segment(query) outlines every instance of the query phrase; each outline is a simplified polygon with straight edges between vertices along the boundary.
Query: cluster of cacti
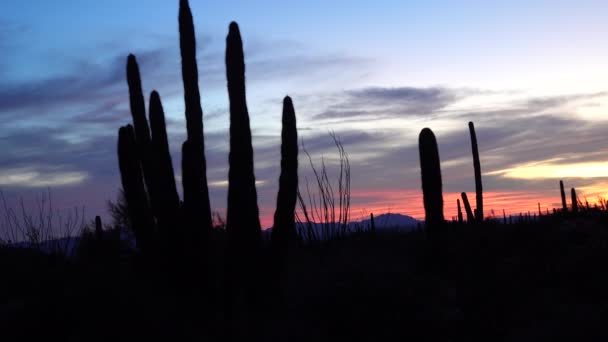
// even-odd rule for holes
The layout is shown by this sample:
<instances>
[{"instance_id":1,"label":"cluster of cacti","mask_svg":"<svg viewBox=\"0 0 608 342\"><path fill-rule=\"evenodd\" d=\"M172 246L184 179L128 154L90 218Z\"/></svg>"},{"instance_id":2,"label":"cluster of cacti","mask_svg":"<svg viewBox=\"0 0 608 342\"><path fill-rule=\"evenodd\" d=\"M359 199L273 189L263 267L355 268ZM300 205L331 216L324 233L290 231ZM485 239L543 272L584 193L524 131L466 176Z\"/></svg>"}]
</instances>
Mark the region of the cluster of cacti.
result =
<instances>
[{"instance_id":1,"label":"cluster of cacti","mask_svg":"<svg viewBox=\"0 0 608 342\"><path fill-rule=\"evenodd\" d=\"M211 217L208 196L203 145L202 118L198 88L198 77L196 65L194 28L187 1L181 1L179 15L182 66L186 107L187 137L182 155L182 179L184 190L184 202L181 208L180 204L169 147L163 108L159 94L155 91L151 92L147 118L139 68L135 56L129 55L127 63L127 79L129 87L131 112L135 130L127 126L121 128L126 134L123 144L134 143L132 160L126 161L124 171L142 175L144 188L138 188L139 200L149 204L134 203L128 198L133 198L123 176L123 186L129 207L148 206L150 210L141 210L130 215L134 221L146 222L145 228L139 227L139 230L145 229L151 240L162 241L162 248L176 252L182 250L186 242L200 246L204 244L208 232L211 228ZM138 219L133 215L145 215ZM119 153L121 148L119 138Z\"/></svg>"},{"instance_id":2,"label":"cluster of cacti","mask_svg":"<svg viewBox=\"0 0 608 342\"><path fill-rule=\"evenodd\" d=\"M137 152L137 148L134 131L132 125L127 125L119 128L118 145L118 155L121 180L132 226L135 235L137 247L142 250L147 250L153 246L153 241L155 234L155 224L149 204L142 173L140 158Z\"/></svg>"},{"instance_id":3,"label":"cluster of cacti","mask_svg":"<svg viewBox=\"0 0 608 342\"><path fill-rule=\"evenodd\" d=\"M427 229L435 230L442 225L444 221L443 208L442 181L441 177L440 162L437 144L434 134L429 128L425 128L420 132L419 139L419 152L424 206L425 210L425 222Z\"/></svg>"},{"instance_id":4,"label":"cluster of cacti","mask_svg":"<svg viewBox=\"0 0 608 342\"><path fill-rule=\"evenodd\" d=\"M430 129L426 128L421 131L419 138L420 159L423 183L423 193L426 221L428 225L432 226L437 224L437 222L443 222L443 201L441 193L441 176L439 162L439 158L436 141L434 135ZM467 222L483 222L484 217L483 202L483 194L480 161L476 134L473 122L468 123L469 128L473 158L474 171L475 177L476 201L476 208L472 210L465 191L461 193L462 201L466 210ZM463 222L463 217L459 199L457 201L458 219L459 224ZM423 153L426 158L423 163Z\"/></svg>"},{"instance_id":5,"label":"cluster of cacti","mask_svg":"<svg viewBox=\"0 0 608 342\"><path fill-rule=\"evenodd\" d=\"M183 203L179 200L170 153L163 110L159 94L153 90L150 97L148 126L139 70L135 57L130 55L127 62L127 77L129 88L131 110L134 126L127 125L119 129L118 154L122 184L132 225L138 246L143 252L168 249L173 252L200 250L205 248L212 225L212 221L206 173L206 164L204 152L203 118L198 81L195 34L192 16L187 0L180 0L179 26L187 137L182 146L182 169ZM227 229L229 253L228 260L236 263L245 259L250 260L261 240L261 233L256 194L251 133L245 95L245 67L242 43L237 23L232 22L227 39L226 58L227 81L230 104L230 149L228 182ZM297 191L297 136L295 114L290 97L284 99L281 173L273 239L274 245L286 245L291 237L295 235L294 214Z\"/></svg>"}]
</instances>

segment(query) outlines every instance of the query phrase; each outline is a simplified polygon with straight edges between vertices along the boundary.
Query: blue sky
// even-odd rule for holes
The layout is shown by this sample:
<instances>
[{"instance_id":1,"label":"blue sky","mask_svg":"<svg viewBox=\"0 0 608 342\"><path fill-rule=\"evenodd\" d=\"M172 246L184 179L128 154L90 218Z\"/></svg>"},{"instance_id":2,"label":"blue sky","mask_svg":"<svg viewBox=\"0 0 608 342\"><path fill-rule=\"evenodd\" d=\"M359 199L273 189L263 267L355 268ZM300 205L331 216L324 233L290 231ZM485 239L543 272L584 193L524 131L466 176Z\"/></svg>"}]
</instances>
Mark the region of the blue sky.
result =
<instances>
[{"instance_id":1,"label":"blue sky","mask_svg":"<svg viewBox=\"0 0 608 342\"><path fill-rule=\"evenodd\" d=\"M278 173L281 100L285 94L293 96L301 135L315 157L326 156L330 162L334 152L327 132L332 130L342 137L353 162L353 194L357 210L390 210L420 217L417 135L427 125L435 131L442 156L447 218L453 215L452 194L474 190L466 121L474 120L478 131L486 191L495 204L517 212L540 202L547 208L557 204L557 177L592 197L602 194L608 173L605 131L608 127L608 47L606 43L608 3L599 1L326 1L191 1L197 34L200 80L211 183L213 209L224 210L227 149L227 99L223 61L225 37L230 20L239 22L245 45L248 100L253 132L260 205L265 225L273 211ZM105 200L114 199L119 182L115 150L117 127L130 122L125 74L126 56L133 51L139 58L145 92L158 89L166 106L174 163L180 164L179 148L185 134L178 44L177 17L178 1L73 1L4 1L0 6L0 120L0 187L9 199L31 198L49 185L60 208L84 204L91 216L104 211Z\"/></svg>"}]
</instances>

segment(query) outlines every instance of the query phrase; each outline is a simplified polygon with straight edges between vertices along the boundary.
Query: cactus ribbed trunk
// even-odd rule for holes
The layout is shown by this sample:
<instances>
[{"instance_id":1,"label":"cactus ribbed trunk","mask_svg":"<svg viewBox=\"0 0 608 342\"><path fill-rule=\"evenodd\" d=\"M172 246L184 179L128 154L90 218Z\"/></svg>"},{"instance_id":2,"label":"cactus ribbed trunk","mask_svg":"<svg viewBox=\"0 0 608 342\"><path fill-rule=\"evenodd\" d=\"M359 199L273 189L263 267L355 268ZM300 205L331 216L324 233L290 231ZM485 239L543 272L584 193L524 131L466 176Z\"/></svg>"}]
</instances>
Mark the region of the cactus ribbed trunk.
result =
<instances>
[{"instance_id":1,"label":"cactus ribbed trunk","mask_svg":"<svg viewBox=\"0 0 608 342\"><path fill-rule=\"evenodd\" d=\"M473 122L468 122L469 127L474 167L475 180L476 198L476 208L475 217L478 222L483 222L484 218L483 201L483 194L481 174L480 161L477 140L474 126Z\"/></svg>"},{"instance_id":2,"label":"cactus ribbed trunk","mask_svg":"<svg viewBox=\"0 0 608 342\"><path fill-rule=\"evenodd\" d=\"M151 130L151 150L153 153L154 166L156 170L157 182L156 187L159 197L155 202L158 203L157 217L159 225L160 233L164 241L171 241L172 247L179 248L176 244L178 237L183 238L183 232L177 230L181 228L179 209L179 205L180 201L176 186L174 172L169 147L164 112L159 94L155 90L150 95L149 118Z\"/></svg>"},{"instance_id":3,"label":"cactus ribbed trunk","mask_svg":"<svg viewBox=\"0 0 608 342\"><path fill-rule=\"evenodd\" d=\"M465 206L465 210L467 217L467 222L472 224L475 218L475 217L471 209L467 194L464 192L462 192L461 195L463 202L464 208Z\"/></svg>"},{"instance_id":4,"label":"cactus ribbed trunk","mask_svg":"<svg viewBox=\"0 0 608 342\"><path fill-rule=\"evenodd\" d=\"M154 235L154 222L151 213L145 188L136 146L135 136L132 125L129 125L119 128L118 151L119 165L122 185L133 230L135 234L137 247L144 252L151 248Z\"/></svg>"},{"instance_id":5,"label":"cactus ribbed trunk","mask_svg":"<svg viewBox=\"0 0 608 342\"><path fill-rule=\"evenodd\" d=\"M131 113L133 121L134 137L137 152L136 156L138 161L141 165L141 170L147 194L148 195L152 211L152 217L156 216L161 207L159 201L159 194L156 187L156 167L153 160L154 153L150 150L151 146L150 132L147 119L144 99L139 69L135 55L129 54L127 61L127 80L129 92Z\"/></svg>"},{"instance_id":6,"label":"cactus ribbed trunk","mask_svg":"<svg viewBox=\"0 0 608 342\"><path fill-rule=\"evenodd\" d=\"M259 221L254 170L252 141L248 111L246 106L245 83L245 68L242 42L238 26L235 22L231 22L227 39L226 58L227 81L230 106L230 139L227 218L227 231L229 242L235 247L245 248L249 249L259 244L261 230Z\"/></svg>"},{"instance_id":7,"label":"cactus ribbed trunk","mask_svg":"<svg viewBox=\"0 0 608 342\"><path fill-rule=\"evenodd\" d=\"M572 207L572 211L575 215L578 211L578 201L575 188L571 188L571 195Z\"/></svg>"},{"instance_id":8,"label":"cactus ribbed trunk","mask_svg":"<svg viewBox=\"0 0 608 342\"><path fill-rule=\"evenodd\" d=\"M562 204L562 209L565 213L567 211L567 207L566 196L563 182L564 181L560 180L560 189Z\"/></svg>"},{"instance_id":9,"label":"cactus ribbed trunk","mask_svg":"<svg viewBox=\"0 0 608 342\"><path fill-rule=\"evenodd\" d=\"M289 241L295 239L296 235L295 218L295 210L298 186L298 149L296 119L294 107L291 98L287 96L284 99L283 103L281 143L281 171L279 179L279 187L274 218L274 223L271 237L272 243L278 250L283 251L287 248Z\"/></svg>"},{"instance_id":10,"label":"cactus ribbed trunk","mask_svg":"<svg viewBox=\"0 0 608 342\"><path fill-rule=\"evenodd\" d=\"M461 208L460 200L458 198L457 201L457 205L458 219L458 223L463 223L463 216Z\"/></svg>"},{"instance_id":11,"label":"cactus ribbed trunk","mask_svg":"<svg viewBox=\"0 0 608 342\"><path fill-rule=\"evenodd\" d=\"M427 229L434 230L442 225L444 221L443 208L442 185L439 154L436 140L432 131L428 128L424 128L420 133L419 138L419 149L421 173L423 197L425 212L425 222Z\"/></svg>"},{"instance_id":12,"label":"cactus ribbed trunk","mask_svg":"<svg viewBox=\"0 0 608 342\"><path fill-rule=\"evenodd\" d=\"M180 0L179 15L180 50L181 54L182 74L184 89L185 112L187 131L187 140L182 147L182 178L184 197L184 202L183 206L187 227L190 231L189 236L194 245L199 244L205 246L212 226L212 221L206 172L206 162L204 152L203 121L203 114L200 99L200 95L198 83L198 71L196 59L196 46L195 33L191 11L187 0Z\"/></svg>"}]
</instances>

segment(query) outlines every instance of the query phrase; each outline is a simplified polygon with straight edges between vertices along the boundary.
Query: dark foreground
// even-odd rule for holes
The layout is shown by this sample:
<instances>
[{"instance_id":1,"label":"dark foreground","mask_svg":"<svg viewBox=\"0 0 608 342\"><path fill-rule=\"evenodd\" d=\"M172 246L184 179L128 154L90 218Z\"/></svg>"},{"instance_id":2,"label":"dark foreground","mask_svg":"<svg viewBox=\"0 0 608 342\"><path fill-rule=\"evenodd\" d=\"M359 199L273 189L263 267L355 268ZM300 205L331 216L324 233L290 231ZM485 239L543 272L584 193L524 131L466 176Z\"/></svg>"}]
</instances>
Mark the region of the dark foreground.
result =
<instances>
[{"instance_id":1,"label":"dark foreground","mask_svg":"<svg viewBox=\"0 0 608 342\"><path fill-rule=\"evenodd\" d=\"M173 271L137 256L114 241L104 241L102 248L93 241L81 248L78 259L68 262L64 258L21 249L0 248L0 337L4 341L57 339L63 341L147 340L153 339L186 340L336 341L345 339L379 341L410 339L414 341L493 341L608 340L608 228L604 217L592 218L549 218L539 223L501 225L489 223L479 227L450 225L446 232L429 239L423 232L401 233L382 232L357 234L340 240L295 248L290 255L284 280L270 281L270 255L262 256L253 295L241 294L242 300L228 313L222 285L222 233L215 233L215 267L210 271L212 280L196 286L175 281Z\"/></svg>"}]
</instances>

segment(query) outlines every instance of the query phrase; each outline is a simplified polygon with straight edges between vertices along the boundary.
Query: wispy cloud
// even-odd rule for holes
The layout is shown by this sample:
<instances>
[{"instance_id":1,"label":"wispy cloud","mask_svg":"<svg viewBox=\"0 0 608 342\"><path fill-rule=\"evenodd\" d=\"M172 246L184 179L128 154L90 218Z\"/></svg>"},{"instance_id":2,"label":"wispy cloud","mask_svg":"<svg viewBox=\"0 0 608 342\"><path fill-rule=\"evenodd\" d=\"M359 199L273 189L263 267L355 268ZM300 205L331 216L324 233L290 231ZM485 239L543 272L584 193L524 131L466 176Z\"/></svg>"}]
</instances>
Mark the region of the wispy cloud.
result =
<instances>
[{"instance_id":1,"label":"wispy cloud","mask_svg":"<svg viewBox=\"0 0 608 342\"><path fill-rule=\"evenodd\" d=\"M0 186L33 188L40 187L57 187L80 184L89 176L84 172L65 172L59 171L37 170L28 166L27 168L0 169Z\"/></svg>"}]
</instances>

